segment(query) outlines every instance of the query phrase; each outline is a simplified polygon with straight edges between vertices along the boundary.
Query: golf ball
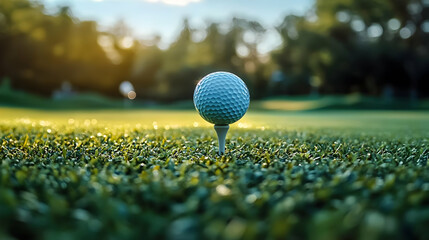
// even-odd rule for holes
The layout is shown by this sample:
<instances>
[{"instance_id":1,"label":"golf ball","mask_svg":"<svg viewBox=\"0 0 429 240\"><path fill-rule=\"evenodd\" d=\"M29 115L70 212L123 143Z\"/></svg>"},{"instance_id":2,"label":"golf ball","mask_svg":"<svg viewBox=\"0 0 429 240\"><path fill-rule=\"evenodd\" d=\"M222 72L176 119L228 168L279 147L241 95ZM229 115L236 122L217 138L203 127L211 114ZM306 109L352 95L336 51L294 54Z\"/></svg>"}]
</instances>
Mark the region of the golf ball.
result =
<instances>
[{"instance_id":1,"label":"golf ball","mask_svg":"<svg viewBox=\"0 0 429 240\"><path fill-rule=\"evenodd\" d=\"M244 82L237 75L227 72L216 72L209 74L200 80L195 89L193 99L195 107L203 119L211 123L218 125L226 125L234 123L243 117L249 107L250 99L249 92Z\"/></svg>"}]
</instances>

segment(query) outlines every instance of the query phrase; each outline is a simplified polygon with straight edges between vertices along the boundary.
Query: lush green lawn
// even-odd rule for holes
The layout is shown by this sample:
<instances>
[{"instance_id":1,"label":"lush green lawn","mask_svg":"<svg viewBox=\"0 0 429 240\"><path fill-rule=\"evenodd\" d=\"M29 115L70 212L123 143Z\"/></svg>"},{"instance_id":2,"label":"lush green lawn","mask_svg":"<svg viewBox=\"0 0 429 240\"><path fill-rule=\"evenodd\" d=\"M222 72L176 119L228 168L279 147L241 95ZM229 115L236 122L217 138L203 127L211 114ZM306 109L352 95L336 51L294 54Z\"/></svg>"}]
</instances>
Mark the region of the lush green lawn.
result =
<instances>
[{"instance_id":1,"label":"lush green lawn","mask_svg":"<svg viewBox=\"0 0 429 240\"><path fill-rule=\"evenodd\" d=\"M127 239L158 238L179 239L260 239L264 238L315 239L428 239L429 209L429 112L330 111L310 112L251 112L231 128L227 138L227 154L221 157L216 156L217 144L213 129L193 111L115 111L51 112L2 108L0 112L0 239L10 237L22 239Z\"/></svg>"}]
</instances>

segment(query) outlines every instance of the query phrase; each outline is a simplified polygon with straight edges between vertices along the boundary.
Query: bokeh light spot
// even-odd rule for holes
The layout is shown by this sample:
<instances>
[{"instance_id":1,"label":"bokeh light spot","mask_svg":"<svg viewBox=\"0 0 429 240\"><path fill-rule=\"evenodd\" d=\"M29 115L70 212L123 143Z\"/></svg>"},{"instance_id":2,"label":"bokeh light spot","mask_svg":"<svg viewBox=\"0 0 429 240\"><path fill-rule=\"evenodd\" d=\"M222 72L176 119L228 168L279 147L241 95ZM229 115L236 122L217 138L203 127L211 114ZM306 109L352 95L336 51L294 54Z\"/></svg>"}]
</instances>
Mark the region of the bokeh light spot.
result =
<instances>
[{"instance_id":1,"label":"bokeh light spot","mask_svg":"<svg viewBox=\"0 0 429 240\"><path fill-rule=\"evenodd\" d=\"M345 11L340 11L336 13L336 18L339 22L346 23L344 22L349 22L351 18L349 13Z\"/></svg>"},{"instance_id":2,"label":"bokeh light spot","mask_svg":"<svg viewBox=\"0 0 429 240\"><path fill-rule=\"evenodd\" d=\"M236 48L236 51L240 58L241 57L243 58L249 56L250 52L248 48L248 47L243 44L239 44Z\"/></svg>"},{"instance_id":3,"label":"bokeh light spot","mask_svg":"<svg viewBox=\"0 0 429 240\"><path fill-rule=\"evenodd\" d=\"M136 96L137 96L135 91L130 91L128 94L128 98L132 100L136 98Z\"/></svg>"},{"instance_id":4,"label":"bokeh light spot","mask_svg":"<svg viewBox=\"0 0 429 240\"><path fill-rule=\"evenodd\" d=\"M132 48L134 45L134 39L132 37L128 36L127 36L123 38L122 38L120 42L120 44L121 48L126 49Z\"/></svg>"},{"instance_id":5,"label":"bokeh light spot","mask_svg":"<svg viewBox=\"0 0 429 240\"><path fill-rule=\"evenodd\" d=\"M428 33L429 33L429 20L425 20L421 25L421 28L423 32Z\"/></svg>"},{"instance_id":6,"label":"bokeh light spot","mask_svg":"<svg viewBox=\"0 0 429 240\"><path fill-rule=\"evenodd\" d=\"M394 18L390 19L388 22L388 26L390 30L394 31L399 30L399 29L401 25L400 21L398 19Z\"/></svg>"},{"instance_id":7,"label":"bokeh light spot","mask_svg":"<svg viewBox=\"0 0 429 240\"><path fill-rule=\"evenodd\" d=\"M368 37L372 38L376 38L380 37L383 33L383 29L381 25L376 23L373 24L369 27L368 27L367 31Z\"/></svg>"},{"instance_id":8,"label":"bokeh light spot","mask_svg":"<svg viewBox=\"0 0 429 240\"><path fill-rule=\"evenodd\" d=\"M351 23L351 28L356 32L361 32L365 30L365 23L360 19L354 19Z\"/></svg>"}]
</instances>

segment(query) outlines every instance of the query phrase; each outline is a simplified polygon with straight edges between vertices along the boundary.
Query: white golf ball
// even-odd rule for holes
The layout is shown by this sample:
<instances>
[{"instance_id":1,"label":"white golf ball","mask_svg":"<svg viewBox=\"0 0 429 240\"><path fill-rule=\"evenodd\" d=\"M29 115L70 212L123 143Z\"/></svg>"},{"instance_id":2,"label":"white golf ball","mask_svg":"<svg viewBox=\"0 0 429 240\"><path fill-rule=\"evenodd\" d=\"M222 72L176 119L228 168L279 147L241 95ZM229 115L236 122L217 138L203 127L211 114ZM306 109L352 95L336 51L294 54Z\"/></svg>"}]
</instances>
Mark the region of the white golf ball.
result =
<instances>
[{"instance_id":1,"label":"white golf ball","mask_svg":"<svg viewBox=\"0 0 429 240\"><path fill-rule=\"evenodd\" d=\"M249 92L244 82L237 75L227 72L215 72L206 76L200 80L195 89L193 98L195 107L203 119L211 123L218 125L226 125L234 123L243 117L249 107L250 99Z\"/></svg>"}]
</instances>

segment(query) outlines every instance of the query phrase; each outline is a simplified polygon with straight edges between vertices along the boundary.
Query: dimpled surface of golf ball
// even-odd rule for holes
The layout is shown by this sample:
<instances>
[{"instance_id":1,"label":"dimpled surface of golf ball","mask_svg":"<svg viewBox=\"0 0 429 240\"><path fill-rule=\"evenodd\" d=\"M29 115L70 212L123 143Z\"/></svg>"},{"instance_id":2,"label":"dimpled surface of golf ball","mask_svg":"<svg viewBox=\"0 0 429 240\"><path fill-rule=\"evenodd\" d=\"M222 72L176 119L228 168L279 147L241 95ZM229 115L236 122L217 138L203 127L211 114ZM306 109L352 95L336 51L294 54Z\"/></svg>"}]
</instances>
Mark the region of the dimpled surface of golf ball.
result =
<instances>
[{"instance_id":1,"label":"dimpled surface of golf ball","mask_svg":"<svg viewBox=\"0 0 429 240\"><path fill-rule=\"evenodd\" d=\"M228 72L216 72L209 74L200 80L195 89L193 98L195 107L203 119L211 123L218 125L225 125L234 123L243 117L249 107L250 99L249 92L244 82L237 76Z\"/></svg>"}]
</instances>

